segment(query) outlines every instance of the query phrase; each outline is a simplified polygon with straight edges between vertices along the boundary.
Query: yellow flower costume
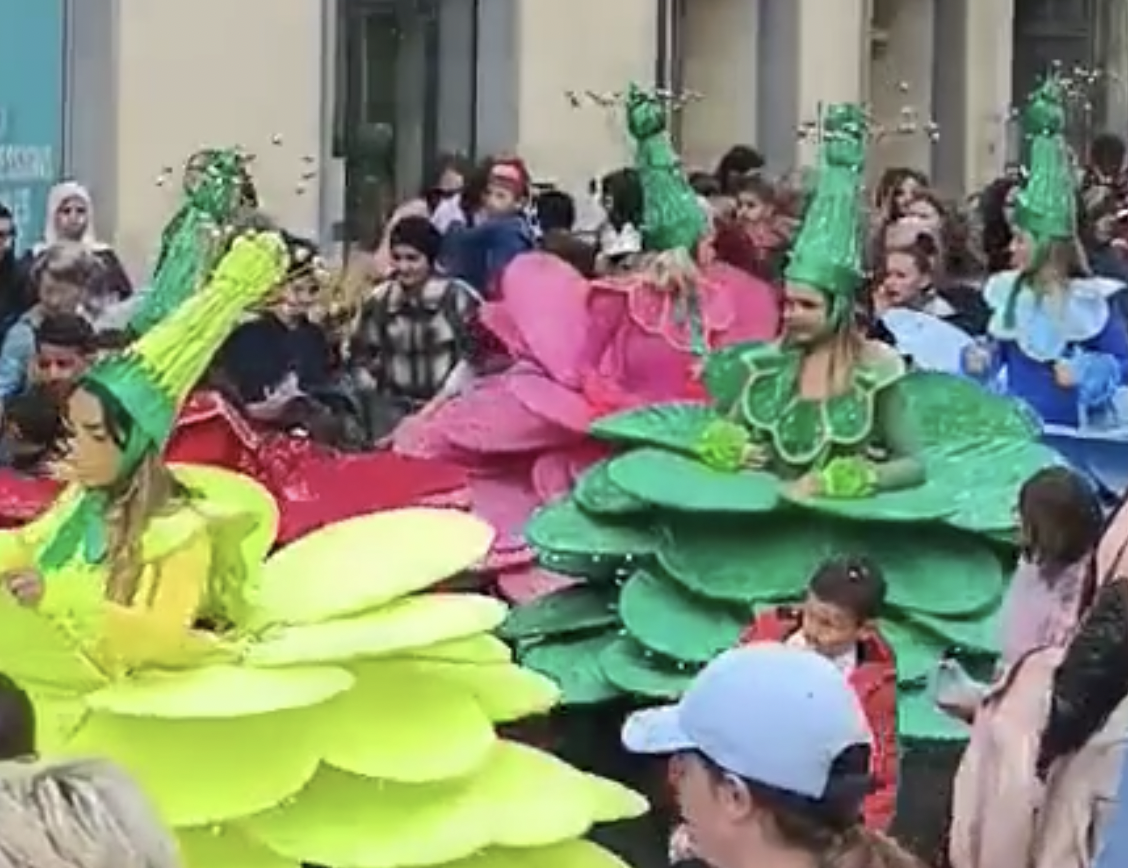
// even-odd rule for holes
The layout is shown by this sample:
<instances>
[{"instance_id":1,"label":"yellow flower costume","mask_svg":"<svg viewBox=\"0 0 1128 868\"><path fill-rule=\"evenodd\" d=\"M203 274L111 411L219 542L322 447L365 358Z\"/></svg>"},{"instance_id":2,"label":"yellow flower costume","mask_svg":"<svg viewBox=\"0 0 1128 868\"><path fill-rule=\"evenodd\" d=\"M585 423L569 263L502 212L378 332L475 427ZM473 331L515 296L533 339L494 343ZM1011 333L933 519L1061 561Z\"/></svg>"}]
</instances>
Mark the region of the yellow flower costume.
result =
<instances>
[{"instance_id":1,"label":"yellow flower costume","mask_svg":"<svg viewBox=\"0 0 1128 868\"><path fill-rule=\"evenodd\" d=\"M555 868L617 866L614 856L579 838L595 823L639 815L647 808L641 798L616 784L584 774L537 750L499 739L493 725L547 710L559 697L555 684L512 663L507 648L490 634L506 615L502 603L470 594L420 593L480 561L493 539L488 525L457 511L410 509L366 516L323 529L267 558L277 520L270 497L252 481L214 468L182 467L175 474L193 495L149 521L140 538L140 574L128 604L107 602L106 506L94 492L74 487L39 521L0 538L0 574L39 567L47 591L36 609L0 592L0 668L27 689L37 703L43 753L107 756L133 772L180 838L187 863L196 868L295 868L302 862L342 868L410 868L454 864L468 868L516 868L517 862ZM121 406L136 423L139 440L124 447L126 465L163 442L179 404L243 308L269 291L282 272L276 237L262 236L237 241L205 288L121 355L96 368L81 386ZM194 629L199 617L224 627L220 633Z\"/></svg>"}]
</instances>

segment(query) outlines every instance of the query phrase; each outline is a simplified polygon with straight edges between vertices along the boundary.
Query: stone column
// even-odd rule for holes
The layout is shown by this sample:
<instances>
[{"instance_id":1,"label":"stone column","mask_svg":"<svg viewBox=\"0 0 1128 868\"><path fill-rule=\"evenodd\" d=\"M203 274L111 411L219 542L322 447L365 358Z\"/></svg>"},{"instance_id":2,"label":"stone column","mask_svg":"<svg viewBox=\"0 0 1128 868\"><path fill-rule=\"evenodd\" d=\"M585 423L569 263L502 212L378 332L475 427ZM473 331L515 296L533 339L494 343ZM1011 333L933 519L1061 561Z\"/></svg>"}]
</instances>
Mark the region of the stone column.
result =
<instances>
[{"instance_id":1,"label":"stone column","mask_svg":"<svg viewBox=\"0 0 1128 868\"><path fill-rule=\"evenodd\" d=\"M964 186L968 191L981 187L999 175L1007 158L1008 125L1006 121L1012 101L1012 75L1014 0L978 0L967 4L966 26L967 63L964 144L966 156Z\"/></svg>"}]
</instances>

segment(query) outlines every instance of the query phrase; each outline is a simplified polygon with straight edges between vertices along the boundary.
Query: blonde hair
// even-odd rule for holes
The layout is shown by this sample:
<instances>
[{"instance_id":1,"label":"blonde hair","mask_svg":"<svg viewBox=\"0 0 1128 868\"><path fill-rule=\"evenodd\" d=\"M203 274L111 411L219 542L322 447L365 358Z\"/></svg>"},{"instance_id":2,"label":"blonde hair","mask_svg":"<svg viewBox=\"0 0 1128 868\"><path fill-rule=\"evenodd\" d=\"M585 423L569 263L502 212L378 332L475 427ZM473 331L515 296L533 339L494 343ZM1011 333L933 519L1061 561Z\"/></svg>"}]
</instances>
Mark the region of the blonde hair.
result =
<instances>
[{"instance_id":1,"label":"blonde hair","mask_svg":"<svg viewBox=\"0 0 1128 868\"><path fill-rule=\"evenodd\" d=\"M37 253L30 275L33 285L37 289L44 275L49 275L56 280L89 289L92 283L101 275L103 268L97 257L83 243L68 241L56 241L43 248Z\"/></svg>"},{"instance_id":2,"label":"blonde hair","mask_svg":"<svg viewBox=\"0 0 1128 868\"><path fill-rule=\"evenodd\" d=\"M0 868L182 868L177 845L135 783L117 768L103 761L75 761L63 763L0 763Z\"/></svg>"},{"instance_id":3,"label":"blonde hair","mask_svg":"<svg viewBox=\"0 0 1128 868\"><path fill-rule=\"evenodd\" d=\"M166 513L185 493L157 452L149 452L129 476L123 488L112 498L107 511L109 577L106 594L110 601L124 605L130 605L136 592L143 565L141 555L141 541L150 520L158 515Z\"/></svg>"}]
</instances>

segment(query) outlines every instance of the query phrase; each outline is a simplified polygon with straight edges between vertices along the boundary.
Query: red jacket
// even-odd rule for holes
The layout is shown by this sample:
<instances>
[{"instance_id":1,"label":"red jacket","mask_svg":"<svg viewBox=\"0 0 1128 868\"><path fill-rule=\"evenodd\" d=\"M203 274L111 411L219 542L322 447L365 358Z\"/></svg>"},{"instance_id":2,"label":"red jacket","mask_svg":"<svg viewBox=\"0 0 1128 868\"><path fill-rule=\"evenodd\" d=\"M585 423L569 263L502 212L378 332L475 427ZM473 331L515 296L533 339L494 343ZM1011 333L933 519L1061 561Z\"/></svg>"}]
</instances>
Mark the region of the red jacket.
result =
<instances>
[{"instance_id":1,"label":"red jacket","mask_svg":"<svg viewBox=\"0 0 1128 868\"><path fill-rule=\"evenodd\" d=\"M875 791L866 799L864 810L866 827L883 831L891 824L896 808L898 765L896 669L893 650L878 633L869 633L859 642L858 663L850 678L874 735L874 751L872 759L872 773L876 783ZM779 607L764 612L745 630L740 639L741 645L755 642L784 642L799 629L801 613L792 607Z\"/></svg>"}]
</instances>

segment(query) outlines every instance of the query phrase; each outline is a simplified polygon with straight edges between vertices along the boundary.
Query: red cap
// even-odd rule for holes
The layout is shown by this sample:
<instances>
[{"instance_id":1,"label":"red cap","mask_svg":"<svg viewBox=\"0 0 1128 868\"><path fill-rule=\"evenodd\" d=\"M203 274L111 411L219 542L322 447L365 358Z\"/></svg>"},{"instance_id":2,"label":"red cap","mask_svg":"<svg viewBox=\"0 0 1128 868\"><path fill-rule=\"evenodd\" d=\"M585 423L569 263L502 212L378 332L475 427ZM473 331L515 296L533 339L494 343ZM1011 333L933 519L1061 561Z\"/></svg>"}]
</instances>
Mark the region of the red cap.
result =
<instances>
[{"instance_id":1,"label":"red cap","mask_svg":"<svg viewBox=\"0 0 1128 868\"><path fill-rule=\"evenodd\" d=\"M505 186L521 197L528 196L530 187L530 176L524 161L517 157L497 160L490 169L489 178L490 182Z\"/></svg>"}]
</instances>

